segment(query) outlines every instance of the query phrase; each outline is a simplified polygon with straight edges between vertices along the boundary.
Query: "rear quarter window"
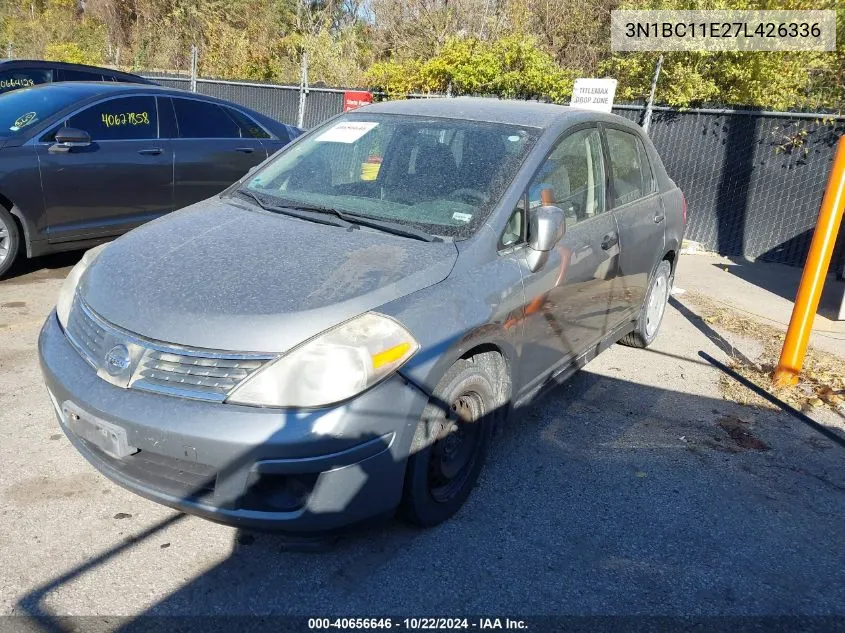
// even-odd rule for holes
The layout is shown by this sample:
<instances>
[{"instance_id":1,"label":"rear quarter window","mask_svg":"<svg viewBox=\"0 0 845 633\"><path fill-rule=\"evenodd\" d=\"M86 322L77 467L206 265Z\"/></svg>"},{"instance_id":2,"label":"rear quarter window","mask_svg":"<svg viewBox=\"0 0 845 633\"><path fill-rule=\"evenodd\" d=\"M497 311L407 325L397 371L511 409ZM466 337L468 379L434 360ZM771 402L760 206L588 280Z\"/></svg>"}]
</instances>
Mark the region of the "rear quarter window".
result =
<instances>
[{"instance_id":1,"label":"rear quarter window","mask_svg":"<svg viewBox=\"0 0 845 633\"><path fill-rule=\"evenodd\" d=\"M266 139L270 138L270 134L249 116L239 111L232 108L224 108L227 114L237 123L240 128L242 138L247 138ZM280 140L286 142L290 139L282 138Z\"/></svg>"}]
</instances>

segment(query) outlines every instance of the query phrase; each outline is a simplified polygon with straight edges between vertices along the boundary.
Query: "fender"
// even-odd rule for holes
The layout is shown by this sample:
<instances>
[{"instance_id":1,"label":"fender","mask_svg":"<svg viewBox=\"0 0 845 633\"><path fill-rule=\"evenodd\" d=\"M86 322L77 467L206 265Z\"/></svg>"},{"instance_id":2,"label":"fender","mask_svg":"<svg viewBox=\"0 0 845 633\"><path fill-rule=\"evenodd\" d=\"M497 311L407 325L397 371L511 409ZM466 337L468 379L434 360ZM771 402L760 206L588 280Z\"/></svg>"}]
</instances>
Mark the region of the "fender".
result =
<instances>
[{"instance_id":1,"label":"fender","mask_svg":"<svg viewBox=\"0 0 845 633\"><path fill-rule=\"evenodd\" d=\"M513 259L495 256L484 266L463 266L459 263L448 278L435 285L382 306L378 311L393 317L407 328L420 344L420 350L401 370L400 374L430 395L446 371L458 360L473 350L496 351L502 355L512 384L518 384L518 378L512 370L518 366L521 326L511 325L522 321L511 317L522 314L524 303L522 276L518 263Z\"/></svg>"},{"instance_id":2,"label":"fender","mask_svg":"<svg viewBox=\"0 0 845 633\"><path fill-rule=\"evenodd\" d=\"M14 204L9 212L17 218L23 229L23 236L27 259L33 257L32 238L32 228L25 216Z\"/></svg>"}]
</instances>

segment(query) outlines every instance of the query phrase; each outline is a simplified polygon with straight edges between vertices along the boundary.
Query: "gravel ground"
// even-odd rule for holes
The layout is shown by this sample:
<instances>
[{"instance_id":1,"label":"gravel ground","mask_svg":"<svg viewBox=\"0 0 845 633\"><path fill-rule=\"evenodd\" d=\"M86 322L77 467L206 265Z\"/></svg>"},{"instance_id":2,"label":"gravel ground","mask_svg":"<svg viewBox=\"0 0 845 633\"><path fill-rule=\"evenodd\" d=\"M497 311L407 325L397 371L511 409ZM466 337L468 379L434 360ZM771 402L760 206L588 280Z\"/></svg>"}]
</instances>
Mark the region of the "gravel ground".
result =
<instances>
[{"instance_id":1,"label":"gravel ground","mask_svg":"<svg viewBox=\"0 0 845 633\"><path fill-rule=\"evenodd\" d=\"M653 351L613 347L559 389L514 417L496 443L477 490L457 517L437 529L421 531L395 521L347 536L319 552L289 552L275 535L247 533L176 513L123 490L96 473L71 447L58 428L37 366L35 346L38 329L52 306L61 281L78 254L39 260L0 286L0 534L0 615L270 614L339 615L579 614L672 615L845 615L845 566L841 554L845 531L845 449L787 414L743 407L720 399L717 372L697 355L702 350L722 360L726 357L697 322L671 306Z\"/></svg>"}]
</instances>

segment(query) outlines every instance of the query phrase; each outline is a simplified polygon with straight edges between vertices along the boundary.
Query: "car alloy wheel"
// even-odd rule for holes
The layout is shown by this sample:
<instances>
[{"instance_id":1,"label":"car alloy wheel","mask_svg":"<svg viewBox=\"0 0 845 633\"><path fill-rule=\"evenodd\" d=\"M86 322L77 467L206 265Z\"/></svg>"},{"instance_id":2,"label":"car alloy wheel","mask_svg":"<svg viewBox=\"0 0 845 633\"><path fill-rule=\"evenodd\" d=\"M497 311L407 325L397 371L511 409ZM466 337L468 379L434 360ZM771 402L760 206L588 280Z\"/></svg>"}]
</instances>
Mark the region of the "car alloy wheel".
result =
<instances>
[{"instance_id":1,"label":"car alloy wheel","mask_svg":"<svg viewBox=\"0 0 845 633\"><path fill-rule=\"evenodd\" d=\"M657 335L664 316L672 283L672 268L670 262L663 259L658 265L651 279L644 303L641 307L638 318L634 324L634 329L618 341L623 345L640 348L645 348L653 342Z\"/></svg>"},{"instance_id":2,"label":"car alloy wheel","mask_svg":"<svg viewBox=\"0 0 845 633\"><path fill-rule=\"evenodd\" d=\"M663 274L659 274L655 279L648 298L648 304L646 310L646 333L648 338L653 338L662 320L668 297L668 277Z\"/></svg>"},{"instance_id":3,"label":"car alloy wheel","mask_svg":"<svg viewBox=\"0 0 845 633\"><path fill-rule=\"evenodd\" d=\"M12 265L18 254L20 243L20 237L17 224L11 213L4 208L0 206L0 279Z\"/></svg>"},{"instance_id":4,"label":"car alloy wheel","mask_svg":"<svg viewBox=\"0 0 845 633\"><path fill-rule=\"evenodd\" d=\"M8 257L11 249L11 237L9 228L6 225L1 216L0 219L0 264L4 263Z\"/></svg>"}]
</instances>

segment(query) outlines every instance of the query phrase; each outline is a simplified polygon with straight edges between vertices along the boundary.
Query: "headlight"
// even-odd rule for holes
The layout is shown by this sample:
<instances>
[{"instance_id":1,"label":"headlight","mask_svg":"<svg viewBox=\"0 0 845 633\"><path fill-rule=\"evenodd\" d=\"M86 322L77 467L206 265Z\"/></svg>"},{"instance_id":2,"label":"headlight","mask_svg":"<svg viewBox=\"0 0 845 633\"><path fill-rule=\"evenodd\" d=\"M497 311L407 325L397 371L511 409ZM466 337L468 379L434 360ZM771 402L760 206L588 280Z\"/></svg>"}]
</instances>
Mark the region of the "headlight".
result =
<instances>
[{"instance_id":1,"label":"headlight","mask_svg":"<svg viewBox=\"0 0 845 633\"><path fill-rule=\"evenodd\" d=\"M368 313L327 331L301 345L249 378L230 395L226 402L271 407L315 407L333 404L353 396L370 387L402 366L419 348L418 343L402 326L389 317L374 313Z\"/></svg>"},{"instance_id":2,"label":"headlight","mask_svg":"<svg viewBox=\"0 0 845 633\"><path fill-rule=\"evenodd\" d=\"M63 328L67 330L67 324L75 293L78 283L86 269L92 264L107 245L103 244L85 252L82 258L72 269L68 276L63 283L59 293L56 308L58 319Z\"/></svg>"}]
</instances>

